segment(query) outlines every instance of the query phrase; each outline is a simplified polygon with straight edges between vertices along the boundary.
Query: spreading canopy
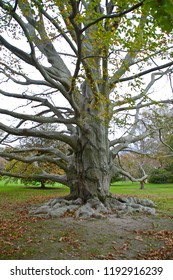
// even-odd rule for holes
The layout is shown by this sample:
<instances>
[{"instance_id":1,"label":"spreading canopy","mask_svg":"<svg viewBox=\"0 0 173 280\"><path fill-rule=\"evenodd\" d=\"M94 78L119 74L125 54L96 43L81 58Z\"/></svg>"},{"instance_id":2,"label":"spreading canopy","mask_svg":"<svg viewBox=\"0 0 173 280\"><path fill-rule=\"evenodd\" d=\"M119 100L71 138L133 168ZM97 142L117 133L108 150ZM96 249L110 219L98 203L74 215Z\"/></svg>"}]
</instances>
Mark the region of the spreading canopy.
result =
<instances>
[{"instance_id":1,"label":"spreading canopy","mask_svg":"<svg viewBox=\"0 0 173 280\"><path fill-rule=\"evenodd\" d=\"M77 189L77 196L87 196L88 192L96 194L100 193L100 197L108 194L111 177L118 171L127 176L131 176L112 160L120 152L140 140L152 133L151 128L144 125L145 129L140 132L139 124L143 122L140 112L142 108L151 106L157 103L152 94L154 84L164 76L171 76L173 62L171 56L171 37L172 5L171 0L155 1L137 1L107 0L103 1L93 0L69 1L47 0L0 1L0 45L1 51L0 70L1 86L0 93L2 100L0 111L1 117L0 128L2 132L1 144L10 145L10 149L1 151L0 155L7 159L29 162L49 162L60 166L66 173L62 175L52 174L44 172L33 176L38 179L43 178L64 183L70 186L72 192ZM25 137L41 138L64 143L69 147L64 151L54 145L22 149L15 144L16 140ZM172 103L171 98L165 98L163 93L162 103ZM45 124L55 125L55 130L43 128ZM20 176L22 174L13 174L1 171L1 175ZM27 152L28 156L23 158L22 154ZM164 14L164 21L159 17Z\"/></svg>"}]
</instances>

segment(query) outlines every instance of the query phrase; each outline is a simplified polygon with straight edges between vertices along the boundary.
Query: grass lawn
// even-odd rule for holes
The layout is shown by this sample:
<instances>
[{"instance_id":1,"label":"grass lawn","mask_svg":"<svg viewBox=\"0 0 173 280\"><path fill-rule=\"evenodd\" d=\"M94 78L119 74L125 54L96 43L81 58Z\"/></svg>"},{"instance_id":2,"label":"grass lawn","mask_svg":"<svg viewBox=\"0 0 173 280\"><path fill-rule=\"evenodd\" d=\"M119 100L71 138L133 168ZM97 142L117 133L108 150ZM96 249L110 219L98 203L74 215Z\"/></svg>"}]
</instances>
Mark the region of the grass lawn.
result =
<instances>
[{"instance_id":1,"label":"grass lawn","mask_svg":"<svg viewBox=\"0 0 173 280\"><path fill-rule=\"evenodd\" d=\"M139 183L125 182L118 182L111 185L111 192L115 194L121 195L136 196L140 198L147 198L153 200L157 206L157 211L161 213L168 213L173 214L173 184L146 184L144 190L140 190L140 188Z\"/></svg>"},{"instance_id":2,"label":"grass lawn","mask_svg":"<svg viewBox=\"0 0 173 280\"><path fill-rule=\"evenodd\" d=\"M21 203L19 202L24 203L28 201L32 201L33 199L33 204L35 200L43 201L49 199L49 197L53 197L66 195L68 193L69 189L61 184L56 184L53 186L49 186L44 189L34 186L24 186L23 184L19 183L7 183L7 184L2 181L0 181L0 204L4 202L5 199L8 203L15 203L13 202Z\"/></svg>"},{"instance_id":3,"label":"grass lawn","mask_svg":"<svg viewBox=\"0 0 173 280\"><path fill-rule=\"evenodd\" d=\"M67 195L69 191L69 188L61 184L56 184L53 186L49 186L43 190L39 187L35 187L25 186L20 183L10 183L6 184L4 181L0 181L0 202L1 208L3 204L11 205L18 204L22 203L22 204L30 202L32 204L46 201L53 197L57 197ZM152 200L156 203L158 212L173 213L173 184L146 184L144 190L140 190L139 183L133 183L128 181L126 182L117 182L111 185L111 194L122 195L135 196L141 198L147 198Z\"/></svg>"},{"instance_id":4,"label":"grass lawn","mask_svg":"<svg viewBox=\"0 0 173 280\"><path fill-rule=\"evenodd\" d=\"M58 184L42 189L39 187L31 187L16 183L5 184L2 180L0 182L0 259L101 259L119 259L136 259L140 251L140 259L149 258L145 255L147 251L151 259L157 259L161 251L163 259L173 252L173 224L171 215L173 214L173 184L158 185L146 184L145 189L141 191L138 183L124 182L118 182L111 185L111 193L118 195L123 195L136 196L140 198L148 198L154 201L157 206L157 217L140 216L126 217L122 219L102 220L94 220L84 221L58 218L52 219L48 219L28 216L28 208L37 204L40 204L52 198L67 195L70 190L65 186ZM150 254L150 250L154 250L154 253ZM159 247L165 242L163 248Z\"/></svg>"}]
</instances>

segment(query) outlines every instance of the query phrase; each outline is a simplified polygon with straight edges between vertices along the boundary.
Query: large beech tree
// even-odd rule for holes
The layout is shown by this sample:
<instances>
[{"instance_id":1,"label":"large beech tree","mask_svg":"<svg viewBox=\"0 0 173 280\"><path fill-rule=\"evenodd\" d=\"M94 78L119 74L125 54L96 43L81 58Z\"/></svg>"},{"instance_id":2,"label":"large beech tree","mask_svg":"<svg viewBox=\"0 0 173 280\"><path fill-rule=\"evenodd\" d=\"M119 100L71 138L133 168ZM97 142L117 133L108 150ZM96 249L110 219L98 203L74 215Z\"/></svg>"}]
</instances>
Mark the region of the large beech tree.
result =
<instances>
[{"instance_id":1,"label":"large beech tree","mask_svg":"<svg viewBox=\"0 0 173 280\"><path fill-rule=\"evenodd\" d=\"M116 165L114 159L119 152L125 149L130 145L150 135L153 131L147 127L141 133L138 128L141 121L140 109L156 104L151 94L154 83L165 75L170 75L172 66L170 41L171 43L170 24L172 19L170 9L166 9L165 5L170 5L171 1L146 1L85 0L77 1L41 0L7 1L0 1L0 31L0 43L1 51L0 70L1 84L0 95L7 100L6 105L1 106L0 113L3 119L0 125L0 129L4 132L1 143L9 143L20 137L32 137L56 140L65 143L69 148L64 152L54 146L45 146L38 149L34 147L29 149L30 154L27 158L22 156L23 150L11 144L14 148L0 154L7 159L16 159L20 161L31 162L45 161L56 164L65 170L65 174L61 175L44 173L32 176L48 179L65 184L70 188L69 199L85 203L90 200L100 201L105 208L110 210L113 201L110 197L110 181L116 172L124 173L120 166ZM46 124L60 124L56 130L43 130L41 125ZM20 177L20 174L13 174L0 171L2 175L6 175ZM121 127L126 127L122 135L116 131ZM15 104L15 110L8 107L11 101ZM164 15L165 21L160 19L160 14ZM164 104L172 100L163 100ZM113 135L108 136L113 129ZM7 81L9 86L5 87ZM147 79L142 78L147 75Z\"/></svg>"}]
</instances>

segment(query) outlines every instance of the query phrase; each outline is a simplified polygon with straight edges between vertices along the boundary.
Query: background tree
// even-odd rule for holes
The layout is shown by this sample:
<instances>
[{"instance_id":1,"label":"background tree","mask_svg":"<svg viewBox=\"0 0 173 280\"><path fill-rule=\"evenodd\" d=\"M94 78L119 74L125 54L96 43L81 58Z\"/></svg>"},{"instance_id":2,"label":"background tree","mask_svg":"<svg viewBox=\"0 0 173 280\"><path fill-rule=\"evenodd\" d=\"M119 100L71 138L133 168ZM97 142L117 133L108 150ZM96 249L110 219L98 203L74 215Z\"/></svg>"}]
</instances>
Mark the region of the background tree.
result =
<instances>
[{"instance_id":1,"label":"background tree","mask_svg":"<svg viewBox=\"0 0 173 280\"><path fill-rule=\"evenodd\" d=\"M158 160L160 164L158 168L153 169L149 177L149 181L153 183L172 183L173 181L173 135L172 137L173 129L173 119L172 108L167 106L162 106L162 107L153 111L152 115L150 111L150 114L155 121L152 121L153 125L157 128L157 142L155 137L155 143L157 143L157 148L155 151L154 157ZM155 115L157 115L157 118L155 118Z\"/></svg>"},{"instance_id":2,"label":"background tree","mask_svg":"<svg viewBox=\"0 0 173 280\"><path fill-rule=\"evenodd\" d=\"M128 152L124 153L122 153L119 157L119 165L123 171L120 171L122 175L124 175L127 181L127 179L129 179L133 182L139 182L140 184L140 189L144 189L145 184L148 180L148 178L153 170L157 170L160 165L160 164L159 160L148 154L143 154Z\"/></svg>"},{"instance_id":3,"label":"background tree","mask_svg":"<svg viewBox=\"0 0 173 280\"><path fill-rule=\"evenodd\" d=\"M4 172L8 172L15 173L16 177L11 179L13 182L19 180L26 185L35 186L41 185L41 188L45 188L47 182L50 186L54 182L45 179L43 178L36 177L40 174L55 173L60 175L64 174L64 171L56 165L51 163L41 162L43 163L32 162L34 163L29 163L13 160L6 162L5 166L4 167ZM27 161L27 157L26 153L22 155L26 158L26 162Z\"/></svg>"},{"instance_id":4,"label":"background tree","mask_svg":"<svg viewBox=\"0 0 173 280\"><path fill-rule=\"evenodd\" d=\"M141 131L144 131L146 127L151 130L153 130L153 134L146 138L139 141L132 146L132 152L130 147L124 152L120 153L119 160L120 165L123 169L129 173L133 176L132 179L129 175L129 177L133 182L133 178L139 178L139 182L141 183L141 188L145 187L143 184L145 180L141 180L141 176L147 175L146 179L148 178L150 182L155 183L164 183L172 181L172 165L173 153L172 138L173 124L172 105L170 106L162 104L161 106L157 107L153 107L149 109L145 109L142 113L143 125L142 122L138 129Z\"/></svg>"},{"instance_id":5,"label":"background tree","mask_svg":"<svg viewBox=\"0 0 173 280\"><path fill-rule=\"evenodd\" d=\"M6 161L4 158L0 157L0 170L2 170L3 171L5 167Z\"/></svg>"},{"instance_id":6,"label":"background tree","mask_svg":"<svg viewBox=\"0 0 173 280\"><path fill-rule=\"evenodd\" d=\"M29 137L25 138L18 139L18 143L16 147L12 151L13 154L10 158L9 154L12 148L7 148L2 151L1 154L3 157L8 159L4 165L3 172L9 172L17 175L10 180L14 181L18 181L19 176L24 184L36 185L41 184L41 187L44 188L46 183L52 184L52 181L42 178L36 176L42 174L44 175L52 173L60 175L64 174L63 166L64 167L62 158L58 163L56 160L52 160L49 156L49 148L46 155L46 147L57 148L62 152L67 152L68 146L60 141L54 140ZM44 124L38 129L53 131L58 128L57 126L48 124ZM21 155L23 157L23 161L24 162L20 161ZM18 154L18 153L20 153L20 158ZM36 160L38 156L38 161ZM15 157L14 152L16 155Z\"/></svg>"},{"instance_id":7,"label":"background tree","mask_svg":"<svg viewBox=\"0 0 173 280\"><path fill-rule=\"evenodd\" d=\"M158 26L167 31L168 26L159 20L158 12L154 12L154 1L129 1L115 0L105 1L91 0L83 1L25 0L19 2L15 13L10 2L0 1L1 13L0 18L2 22L0 40L2 55L0 66L2 87L0 91L1 96L21 104L11 110L6 107L0 108L0 113L9 117L8 122L0 122L0 129L7 133L2 142L11 142L17 139L11 135L18 137L30 137L41 138L59 141L67 144L71 153L63 152L56 147L42 147L42 155L36 155L35 161L38 162L41 158L61 164L63 159L65 175L41 174L36 176L66 184L70 189L70 199L76 199L80 198L83 203L92 198L103 203L105 208L110 210L113 204L110 195L110 180L119 169L113 159L118 153L132 144L151 134L151 130L147 128L141 134L138 129L139 125L142 121L139 113L141 108L154 104L151 89L155 82L165 75L170 75L173 63L171 57L171 36L160 30ZM126 126L126 130L121 136L118 132L114 138L109 137L112 123L115 127ZM44 123L60 124L59 129L51 130L37 129ZM159 11L169 14L166 0L159 5ZM18 84L18 90L6 90L3 83L7 82L11 85ZM150 81L146 87L142 77L152 72ZM9 158L16 158L16 150L9 152ZM18 148L18 160L24 161ZM0 173L14 177L12 173ZM19 44L19 40L24 43L23 48ZM161 102L170 102L169 98ZM7 38L6 33L11 39ZM31 155L31 163L33 159Z\"/></svg>"}]
</instances>

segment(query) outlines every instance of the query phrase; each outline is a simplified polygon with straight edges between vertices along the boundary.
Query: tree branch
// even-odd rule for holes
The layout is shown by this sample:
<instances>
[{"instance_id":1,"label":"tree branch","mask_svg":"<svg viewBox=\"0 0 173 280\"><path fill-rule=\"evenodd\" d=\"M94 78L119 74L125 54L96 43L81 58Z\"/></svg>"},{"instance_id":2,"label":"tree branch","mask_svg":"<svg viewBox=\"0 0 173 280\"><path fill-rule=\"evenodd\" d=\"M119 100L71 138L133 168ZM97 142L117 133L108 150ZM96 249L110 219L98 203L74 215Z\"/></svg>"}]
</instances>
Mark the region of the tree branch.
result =
<instances>
[{"instance_id":1,"label":"tree branch","mask_svg":"<svg viewBox=\"0 0 173 280\"><path fill-rule=\"evenodd\" d=\"M30 136L38 138L51 139L58 140L64 142L68 144L74 149L76 149L77 141L77 137L73 136L69 136L65 135L60 132L49 131L45 131L30 129L23 129L13 128L3 124L3 123L0 122L0 129L10 134L18 136Z\"/></svg>"},{"instance_id":2,"label":"tree branch","mask_svg":"<svg viewBox=\"0 0 173 280\"><path fill-rule=\"evenodd\" d=\"M13 12L13 14L16 10L18 5L18 0L15 0L15 3L13 8L11 12Z\"/></svg>"},{"instance_id":3,"label":"tree branch","mask_svg":"<svg viewBox=\"0 0 173 280\"><path fill-rule=\"evenodd\" d=\"M59 160L60 159L55 157L43 155L39 155L23 156L19 156L13 153L4 152L0 152L0 156L4 158L12 160L14 159L18 161L20 161L26 163L43 162L47 162L52 163L56 165L65 170L67 169L65 164Z\"/></svg>"},{"instance_id":4,"label":"tree branch","mask_svg":"<svg viewBox=\"0 0 173 280\"><path fill-rule=\"evenodd\" d=\"M138 4L133 5L133 6L126 10L116 14L112 14L104 15L91 22L86 25L85 26L85 27L81 29L81 33L82 33L88 29L90 27L105 19L116 18L122 17L122 16L127 14L140 7L141 5L142 7L142 5L145 0L140 1Z\"/></svg>"},{"instance_id":5,"label":"tree branch","mask_svg":"<svg viewBox=\"0 0 173 280\"><path fill-rule=\"evenodd\" d=\"M32 1L35 3L36 3L40 11L45 17L46 18L52 23L55 28L59 31L59 33L65 40L76 55L77 55L77 50L75 46L70 39L70 38L57 22L56 18L54 18L47 13L47 11L45 11L38 1L34 0Z\"/></svg>"},{"instance_id":6,"label":"tree branch","mask_svg":"<svg viewBox=\"0 0 173 280\"><path fill-rule=\"evenodd\" d=\"M28 64L34 66L34 63L30 54L28 54L22 50L14 46L9 43L0 35L0 45L2 45L17 56L18 57Z\"/></svg>"},{"instance_id":7,"label":"tree branch","mask_svg":"<svg viewBox=\"0 0 173 280\"><path fill-rule=\"evenodd\" d=\"M50 83L46 82L48 81L42 80L35 80L31 79L26 75L20 72L13 69L6 64L2 62L0 62L0 64L5 68L0 68L2 70L2 74L5 75L8 79L13 81L14 83L22 85L37 85L50 86ZM14 78L14 75L16 75L24 79L25 79L25 81L21 81ZM5 71L8 70L10 73L9 74Z\"/></svg>"},{"instance_id":8,"label":"tree branch","mask_svg":"<svg viewBox=\"0 0 173 280\"><path fill-rule=\"evenodd\" d=\"M51 117L47 117L34 115L30 115L19 113L18 113L11 111L3 109L0 109L0 113L2 114L9 115L13 117L21 120L21 119L26 121L27 120L35 122L42 124L47 123L61 123L66 125L67 124L76 124L76 122L75 118L67 119L63 118Z\"/></svg>"},{"instance_id":9,"label":"tree branch","mask_svg":"<svg viewBox=\"0 0 173 280\"><path fill-rule=\"evenodd\" d=\"M173 61L170 62L165 64L164 64L160 66L154 67L147 70L143 71L139 73L125 78L121 78L116 80L113 82L111 81L110 83L114 85L118 83L127 81L132 80L136 78L138 78L145 75L155 71L163 69L169 67L173 65Z\"/></svg>"},{"instance_id":10,"label":"tree branch","mask_svg":"<svg viewBox=\"0 0 173 280\"><path fill-rule=\"evenodd\" d=\"M7 155L11 153L13 154L34 152L40 153L44 155L45 154L49 154L55 157L60 157L63 161L67 162L69 161L69 157L67 156L61 151L59 149L50 147L51 148L44 148L34 147L32 148L26 148L13 149L12 151L8 151ZM1 154L5 152L0 152L0 155L3 156L3 155Z\"/></svg>"},{"instance_id":11,"label":"tree branch","mask_svg":"<svg viewBox=\"0 0 173 280\"><path fill-rule=\"evenodd\" d=\"M62 175L48 174L29 175L28 174L26 175L21 174L13 173L2 171L0 169L0 174L1 176L5 176L17 178L31 179L40 181L43 180L51 180L53 182L57 182L61 183L65 185L67 184L67 179L66 175Z\"/></svg>"},{"instance_id":12,"label":"tree branch","mask_svg":"<svg viewBox=\"0 0 173 280\"><path fill-rule=\"evenodd\" d=\"M116 167L116 171L121 174L125 176L131 180L133 182L142 182L146 180L148 176L147 174L146 174L140 178L135 178L128 172L120 168Z\"/></svg>"},{"instance_id":13,"label":"tree branch","mask_svg":"<svg viewBox=\"0 0 173 280\"><path fill-rule=\"evenodd\" d=\"M173 148L169 145L162 139L162 135L161 130L162 130L160 127L159 132L159 138L162 144L168 148L170 150L172 151L170 152L173 152Z\"/></svg>"}]
</instances>

